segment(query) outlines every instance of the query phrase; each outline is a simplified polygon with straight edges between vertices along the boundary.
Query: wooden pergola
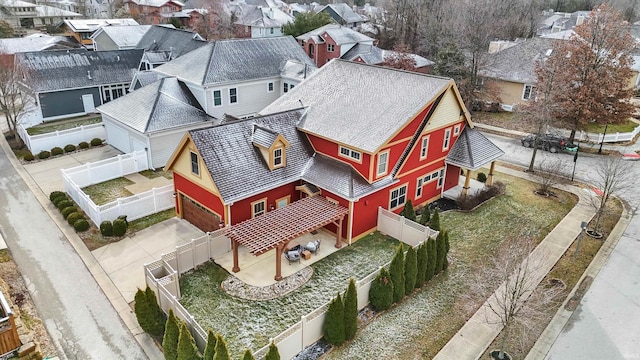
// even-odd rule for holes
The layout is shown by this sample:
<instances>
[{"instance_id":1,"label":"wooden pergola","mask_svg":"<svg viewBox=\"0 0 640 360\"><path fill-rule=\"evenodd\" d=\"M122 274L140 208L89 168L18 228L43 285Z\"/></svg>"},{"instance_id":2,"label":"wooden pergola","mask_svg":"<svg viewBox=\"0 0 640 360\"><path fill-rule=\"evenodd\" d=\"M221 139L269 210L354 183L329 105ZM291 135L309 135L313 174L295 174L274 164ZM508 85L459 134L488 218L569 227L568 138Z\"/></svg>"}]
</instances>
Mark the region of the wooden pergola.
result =
<instances>
[{"instance_id":1,"label":"wooden pergola","mask_svg":"<svg viewBox=\"0 0 640 360\"><path fill-rule=\"evenodd\" d=\"M337 226L336 247L340 248L342 244L342 225L344 218L348 213L348 208L330 202L319 196L304 198L279 209L273 210L252 219L246 220L231 227L228 234L232 241L232 245L234 264L232 271L237 273L240 269L238 262L238 249L239 245L247 247L252 255L260 256L272 249L276 248L276 271L275 280L281 280L281 260L283 251L291 240L332 223Z\"/></svg>"}]
</instances>

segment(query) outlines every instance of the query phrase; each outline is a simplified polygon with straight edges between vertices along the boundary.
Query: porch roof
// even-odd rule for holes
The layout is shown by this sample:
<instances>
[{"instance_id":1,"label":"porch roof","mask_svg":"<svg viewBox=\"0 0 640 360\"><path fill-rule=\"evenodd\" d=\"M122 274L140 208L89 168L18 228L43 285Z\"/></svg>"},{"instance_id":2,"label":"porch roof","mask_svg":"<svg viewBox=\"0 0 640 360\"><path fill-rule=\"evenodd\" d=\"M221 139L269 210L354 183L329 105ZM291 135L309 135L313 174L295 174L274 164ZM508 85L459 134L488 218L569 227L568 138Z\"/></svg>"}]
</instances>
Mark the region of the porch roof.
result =
<instances>
[{"instance_id":1,"label":"porch roof","mask_svg":"<svg viewBox=\"0 0 640 360\"><path fill-rule=\"evenodd\" d=\"M231 227L228 234L231 239L248 248L251 254L259 255L286 243L308 232L315 230L340 219L348 214L348 209L338 204L334 204L319 196L313 196L296 201L282 208L270 211L253 219L246 220Z\"/></svg>"},{"instance_id":2,"label":"porch roof","mask_svg":"<svg viewBox=\"0 0 640 360\"><path fill-rule=\"evenodd\" d=\"M496 160L504 154L504 151L488 139L481 133L477 129L465 126L459 137L451 149L445 160L446 163L467 169L476 170L481 167Z\"/></svg>"}]
</instances>

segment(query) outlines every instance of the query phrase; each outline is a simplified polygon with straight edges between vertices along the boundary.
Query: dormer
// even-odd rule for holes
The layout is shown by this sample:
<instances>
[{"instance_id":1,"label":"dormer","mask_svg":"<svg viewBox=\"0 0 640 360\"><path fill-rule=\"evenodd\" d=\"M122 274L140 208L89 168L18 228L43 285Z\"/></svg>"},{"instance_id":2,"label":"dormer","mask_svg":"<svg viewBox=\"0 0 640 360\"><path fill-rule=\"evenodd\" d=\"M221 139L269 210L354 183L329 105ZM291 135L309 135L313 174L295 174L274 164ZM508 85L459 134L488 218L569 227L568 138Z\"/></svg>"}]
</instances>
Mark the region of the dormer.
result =
<instances>
[{"instance_id":1,"label":"dormer","mask_svg":"<svg viewBox=\"0 0 640 360\"><path fill-rule=\"evenodd\" d=\"M255 147L258 148L265 162L271 171L286 166L286 150L290 145L283 135L267 128L254 125L252 136L252 142Z\"/></svg>"}]
</instances>

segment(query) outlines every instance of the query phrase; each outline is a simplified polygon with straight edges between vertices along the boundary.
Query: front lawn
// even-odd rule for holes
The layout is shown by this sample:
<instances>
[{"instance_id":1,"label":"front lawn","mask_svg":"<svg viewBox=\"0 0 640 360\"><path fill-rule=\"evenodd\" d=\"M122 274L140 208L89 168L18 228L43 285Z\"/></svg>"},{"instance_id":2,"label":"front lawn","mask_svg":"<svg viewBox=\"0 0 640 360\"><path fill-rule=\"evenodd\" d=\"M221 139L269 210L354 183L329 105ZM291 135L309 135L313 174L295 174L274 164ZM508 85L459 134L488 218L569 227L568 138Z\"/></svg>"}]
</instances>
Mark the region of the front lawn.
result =
<instances>
[{"instance_id":1,"label":"front lawn","mask_svg":"<svg viewBox=\"0 0 640 360\"><path fill-rule=\"evenodd\" d=\"M88 117L84 116L82 117L68 119L52 122L37 125L26 129L28 134L32 136L42 134L65 130L87 125L99 123L103 120L100 116L96 117Z\"/></svg>"},{"instance_id":2,"label":"front lawn","mask_svg":"<svg viewBox=\"0 0 640 360\"><path fill-rule=\"evenodd\" d=\"M124 188L124 187L135 183L134 182L123 177L120 177L82 188L82 191L87 194L96 205L103 205L121 198L127 197L133 194Z\"/></svg>"},{"instance_id":3,"label":"front lawn","mask_svg":"<svg viewBox=\"0 0 640 360\"><path fill-rule=\"evenodd\" d=\"M639 125L632 121L628 121L621 124L610 124L606 126L606 130L607 134L622 133L632 132ZM593 123L588 123L585 130L586 132L602 134L605 130L605 125L601 125Z\"/></svg>"}]
</instances>

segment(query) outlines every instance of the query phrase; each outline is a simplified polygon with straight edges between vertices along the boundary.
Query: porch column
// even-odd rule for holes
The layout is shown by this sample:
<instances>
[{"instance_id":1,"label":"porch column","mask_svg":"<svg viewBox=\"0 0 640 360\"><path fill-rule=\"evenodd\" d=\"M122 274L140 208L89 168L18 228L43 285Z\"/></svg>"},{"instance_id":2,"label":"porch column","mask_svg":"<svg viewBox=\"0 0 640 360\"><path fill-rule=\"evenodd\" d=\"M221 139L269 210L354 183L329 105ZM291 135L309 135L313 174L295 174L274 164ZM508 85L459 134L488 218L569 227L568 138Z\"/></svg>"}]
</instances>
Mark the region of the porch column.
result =
<instances>
[{"instance_id":1,"label":"porch column","mask_svg":"<svg viewBox=\"0 0 640 360\"><path fill-rule=\"evenodd\" d=\"M469 186L470 188L471 171L472 170L468 169L466 171L465 181L461 194L464 198L465 197L468 195Z\"/></svg>"},{"instance_id":2,"label":"porch column","mask_svg":"<svg viewBox=\"0 0 640 360\"><path fill-rule=\"evenodd\" d=\"M239 272L240 270L239 266L238 253L238 244L236 240L232 239L233 262L235 264L234 265L232 269L233 272Z\"/></svg>"},{"instance_id":3,"label":"porch column","mask_svg":"<svg viewBox=\"0 0 640 360\"><path fill-rule=\"evenodd\" d=\"M492 161L490 167L489 173L487 177L487 179L485 183L487 186L491 186L493 183L493 179L495 168L495 161Z\"/></svg>"},{"instance_id":4,"label":"porch column","mask_svg":"<svg viewBox=\"0 0 640 360\"><path fill-rule=\"evenodd\" d=\"M274 278L276 281L280 281L282 279L281 270L282 255L284 247L284 244L283 244L276 247L276 273Z\"/></svg>"},{"instance_id":5,"label":"porch column","mask_svg":"<svg viewBox=\"0 0 640 360\"><path fill-rule=\"evenodd\" d=\"M341 248L342 244L342 223L344 216L342 216L342 217L338 219L337 226L336 242L335 247L339 249Z\"/></svg>"}]
</instances>

